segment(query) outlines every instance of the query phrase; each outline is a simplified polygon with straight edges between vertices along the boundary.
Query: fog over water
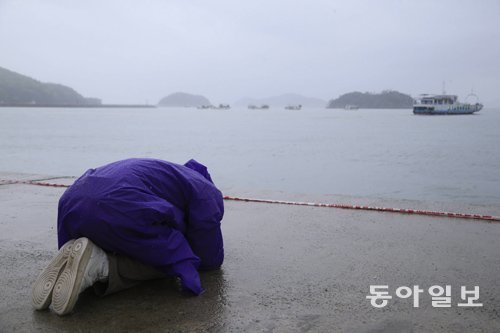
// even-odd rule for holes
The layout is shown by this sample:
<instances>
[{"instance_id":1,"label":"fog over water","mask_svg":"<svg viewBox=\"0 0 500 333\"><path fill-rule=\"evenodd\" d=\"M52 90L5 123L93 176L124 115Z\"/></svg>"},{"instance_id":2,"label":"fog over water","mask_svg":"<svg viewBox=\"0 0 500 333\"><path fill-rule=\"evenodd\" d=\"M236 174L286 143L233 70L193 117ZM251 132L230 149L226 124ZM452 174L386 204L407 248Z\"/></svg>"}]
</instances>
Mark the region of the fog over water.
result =
<instances>
[{"instance_id":1,"label":"fog over water","mask_svg":"<svg viewBox=\"0 0 500 333\"><path fill-rule=\"evenodd\" d=\"M500 107L499 89L500 85L500 2L495 0L423 1L390 0L320 1L232 1L226 0L204 1L131 1L0 0L0 66L19 72L45 82L61 83L72 87L85 96L102 98L105 103L157 103L161 97L179 91L205 95L214 103L231 103L246 96L259 98L291 92L329 100L352 90L377 92L392 89L413 95L442 92L442 81L446 81L446 90L463 98L473 89L487 107Z\"/></svg>"},{"instance_id":2,"label":"fog over water","mask_svg":"<svg viewBox=\"0 0 500 333\"><path fill-rule=\"evenodd\" d=\"M7 171L77 176L86 170L116 160L131 157L154 157L181 163L194 158L207 165L217 185L224 191L233 194L271 192L282 192L282 197L292 193L303 193L307 196L342 195L394 199L497 205L500 201L500 109L485 109L474 115L456 116L414 116L410 110L358 110L306 109L295 111L273 108L266 110L233 109L229 110L202 110L190 108L126 109L27 109L1 108L0 116L0 172Z\"/></svg>"}]
</instances>

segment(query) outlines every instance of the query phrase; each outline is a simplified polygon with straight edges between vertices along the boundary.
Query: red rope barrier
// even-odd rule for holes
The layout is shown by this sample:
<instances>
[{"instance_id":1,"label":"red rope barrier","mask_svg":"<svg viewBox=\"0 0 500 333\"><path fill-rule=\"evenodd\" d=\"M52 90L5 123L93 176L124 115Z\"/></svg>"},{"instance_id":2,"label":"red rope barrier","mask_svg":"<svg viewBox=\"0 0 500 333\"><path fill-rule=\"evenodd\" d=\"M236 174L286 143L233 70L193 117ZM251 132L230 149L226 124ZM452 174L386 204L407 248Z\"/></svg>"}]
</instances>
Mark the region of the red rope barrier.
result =
<instances>
[{"instance_id":1,"label":"red rope barrier","mask_svg":"<svg viewBox=\"0 0 500 333\"><path fill-rule=\"evenodd\" d=\"M224 200L273 204L292 205L301 206L322 207L343 209L360 210L384 212L421 215L431 216L473 219L494 222L500 222L500 216L496 216L475 214L471 214L448 212L431 211L399 208L377 207L358 205L350 205L346 204L298 202L277 200L250 198L243 198L228 196L224 196ZM5 180L0 180L0 185L17 184L21 184L65 188L69 187L70 185L51 183L40 181Z\"/></svg>"},{"instance_id":2,"label":"red rope barrier","mask_svg":"<svg viewBox=\"0 0 500 333\"><path fill-rule=\"evenodd\" d=\"M323 207L345 209L374 211L407 214L426 215L431 216L448 217L483 220L490 221L500 221L500 217L497 216L474 214L470 214L447 212L429 211L425 210L407 209L399 208L377 207L365 206L359 205L337 204L316 203L302 202L275 200L248 198L242 198L226 196L223 199L228 200L250 202L263 203L304 206Z\"/></svg>"},{"instance_id":3,"label":"red rope barrier","mask_svg":"<svg viewBox=\"0 0 500 333\"><path fill-rule=\"evenodd\" d=\"M20 184L33 185L43 186L56 187L68 188L70 185L59 184L43 182L41 181L30 181L12 180L0 180L0 185Z\"/></svg>"}]
</instances>

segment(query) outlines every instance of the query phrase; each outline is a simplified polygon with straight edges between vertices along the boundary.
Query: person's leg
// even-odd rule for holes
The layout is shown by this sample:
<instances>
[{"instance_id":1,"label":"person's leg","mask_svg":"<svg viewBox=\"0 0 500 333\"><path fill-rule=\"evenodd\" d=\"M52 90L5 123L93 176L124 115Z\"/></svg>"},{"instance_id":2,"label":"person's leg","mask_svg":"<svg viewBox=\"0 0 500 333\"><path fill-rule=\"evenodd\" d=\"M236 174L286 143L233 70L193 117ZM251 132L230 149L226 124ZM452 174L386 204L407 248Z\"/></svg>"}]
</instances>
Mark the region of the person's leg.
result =
<instances>
[{"instance_id":1,"label":"person's leg","mask_svg":"<svg viewBox=\"0 0 500 333\"><path fill-rule=\"evenodd\" d=\"M65 266L55 284L52 294L52 309L59 315L64 315L70 313L75 305L79 295L82 291L91 286L98 281L106 281L109 275L109 263L106 253L87 238L83 237L76 240L73 244Z\"/></svg>"},{"instance_id":2,"label":"person's leg","mask_svg":"<svg viewBox=\"0 0 500 333\"><path fill-rule=\"evenodd\" d=\"M116 255L107 253L87 238L83 237L74 241L65 266L55 284L52 294L52 306L54 311L61 316L71 312L77 300L80 293L89 287L93 286L98 295L107 295L125 289L132 287L141 281L162 278L166 277L166 275L149 266L122 255Z\"/></svg>"},{"instance_id":3,"label":"person's leg","mask_svg":"<svg viewBox=\"0 0 500 333\"><path fill-rule=\"evenodd\" d=\"M168 276L152 267L126 256L112 253L107 253L107 257L109 261L109 274L107 282L98 282L94 284L94 290L97 295L102 296L108 295L119 291L127 289L136 285L143 281L164 278Z\"/></svg>"},{"instance_id":4,"label":"person's leg","mask_svg":"<svg viewBox=\"0 0 500 333\"><path fill-rule=\"evenodd\" d=\"M68 257L71 252L74 240L70 240L65 244L53 258L43 271L42 271L33 285L31 296L33 307L38 310L42 310L48 308L52 300L52 296L53 288L55 284L66 264Z\"/></svg>"}]
</instances>

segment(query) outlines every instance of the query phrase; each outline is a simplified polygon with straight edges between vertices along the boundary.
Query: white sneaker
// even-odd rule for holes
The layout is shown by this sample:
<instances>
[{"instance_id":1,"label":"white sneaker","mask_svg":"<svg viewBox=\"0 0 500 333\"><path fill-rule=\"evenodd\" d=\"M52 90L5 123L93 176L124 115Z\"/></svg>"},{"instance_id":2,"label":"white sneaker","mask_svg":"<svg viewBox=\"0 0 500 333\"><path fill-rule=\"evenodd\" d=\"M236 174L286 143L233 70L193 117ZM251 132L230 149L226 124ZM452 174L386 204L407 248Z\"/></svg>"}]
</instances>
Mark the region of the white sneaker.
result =
<instances>
[{"instance_id":1,"label":"white sneaker","mask_svg":"<svg viewBox=\"0 0 500 333\"><path fill-rule=\"evenodd\" d=\"M65 266L69 255L71 251L74 240L71 240L62 246L58 253L40 274L34 284L32 290L31 298L33 307L37 310L41 310L45 309L49 306L52 299L52 294L54 286L57 280Z\"/></svg>"},{"instance_id":2,"label":"white sneaker","mask_svg":"<svg viewBox=\"0 0 500 333\"><path fill-rule=\"evenodd\" d=\"M83 237L76 240L69 255L66 265L55 285L52 296L52 306L54 311L59 315L64 315L72 311L80 293L98 281L105 281L109 273L109 262L106 253L87 238Z\"/></svg>"}]
</instances>

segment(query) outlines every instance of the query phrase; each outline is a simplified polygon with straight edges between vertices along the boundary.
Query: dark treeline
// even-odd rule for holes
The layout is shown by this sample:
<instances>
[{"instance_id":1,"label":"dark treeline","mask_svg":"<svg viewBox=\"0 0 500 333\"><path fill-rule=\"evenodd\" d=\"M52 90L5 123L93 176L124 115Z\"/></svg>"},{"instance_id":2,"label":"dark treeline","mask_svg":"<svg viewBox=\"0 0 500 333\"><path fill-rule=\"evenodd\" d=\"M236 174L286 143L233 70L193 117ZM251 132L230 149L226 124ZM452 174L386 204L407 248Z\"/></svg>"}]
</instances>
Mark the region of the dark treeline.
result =
<instances>
[{"instance_id":1,"label":"dark treeline","mask_svg":"<svg viewBox=\"0 0 500 333\"><path fill-rule=\"evenodd\" d=\"M101 104L100 99L94 98L88 98L84 97L71 88L60 84L48 83L43 83L26 76L22 75L0 67L0 105L24 105L28 104L39 105L97 105Z\"/></svg>"},{"instance_id":2,"label":"dark treeline","mask_svg":"<svg viewBox=\"0 0 500 333\"><path fill-rule=\"evenodd\" d=\"M414 100L411 96L395 91L384 91L380 94L365 92L366 93L358 92L352 92L342 95L336 99L330 100L328 104L327 108L343 108L348 105L354 105L360 108L412 108Z\"/></svg>"}]
</instances>

